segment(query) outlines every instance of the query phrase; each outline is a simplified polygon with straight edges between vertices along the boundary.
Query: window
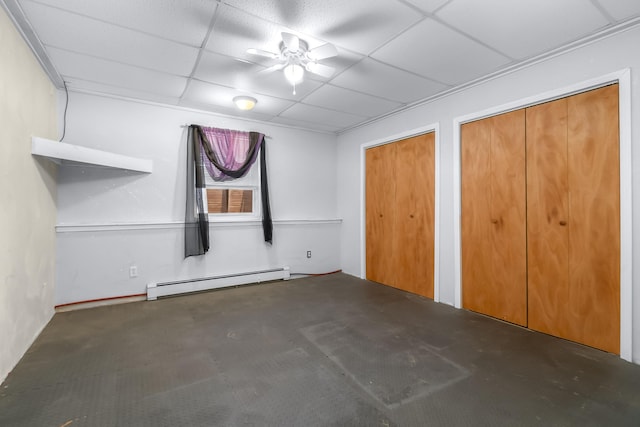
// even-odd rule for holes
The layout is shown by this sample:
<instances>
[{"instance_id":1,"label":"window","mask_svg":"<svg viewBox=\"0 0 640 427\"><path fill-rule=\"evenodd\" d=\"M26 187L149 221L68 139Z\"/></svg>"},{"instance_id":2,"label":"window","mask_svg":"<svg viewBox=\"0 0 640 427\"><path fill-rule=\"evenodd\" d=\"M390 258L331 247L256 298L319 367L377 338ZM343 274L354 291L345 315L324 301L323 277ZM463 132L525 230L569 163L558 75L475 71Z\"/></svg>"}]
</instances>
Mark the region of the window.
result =
<instances>
[{"instance_id":1,"label":"window","mask_svg":"<svg viewBox=\"0 0 640 427\"><path fill-rule=\"evenodd\" d=\"M229 219L253 219L260 217L260 162L258 158L247 174L241 178L223 182L216 182L206 173L206 193L209 218L213 220L218 219L228 220Z\"/></svg>"},{"instance_id":2,"label":"window","mask_svg":"<svg viewBox=\"0 0 640 427\"><path fill-rule=\"evenodd\" d=\"M231 213L253 213L253 190L249 189L225 188L207 188L207 193L208 211L210 214Z\"/></svg>"}]
</instances>

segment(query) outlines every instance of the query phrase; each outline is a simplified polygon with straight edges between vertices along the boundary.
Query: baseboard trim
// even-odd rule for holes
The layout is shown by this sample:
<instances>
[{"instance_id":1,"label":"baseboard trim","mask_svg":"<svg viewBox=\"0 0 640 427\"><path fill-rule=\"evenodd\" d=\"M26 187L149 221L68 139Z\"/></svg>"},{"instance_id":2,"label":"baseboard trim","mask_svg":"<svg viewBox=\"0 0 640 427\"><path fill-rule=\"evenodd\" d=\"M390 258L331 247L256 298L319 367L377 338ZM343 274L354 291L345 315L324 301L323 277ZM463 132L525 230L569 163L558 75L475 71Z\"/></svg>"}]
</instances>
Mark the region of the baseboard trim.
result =
<instances>
[{"instance_id":1,"label":"baseboard trim","mask_svg":"<svg viewBox=\"0 0 640 427\"><path fill-rule=\"evenodd\" d=\"M104 306L128 303L132 302L145 301L147 294L137 294L135 295L131 295L112 297L91 300L68 303L55 306L55 312L58 313L73 311Z\"/></svg>"}]
</instances>

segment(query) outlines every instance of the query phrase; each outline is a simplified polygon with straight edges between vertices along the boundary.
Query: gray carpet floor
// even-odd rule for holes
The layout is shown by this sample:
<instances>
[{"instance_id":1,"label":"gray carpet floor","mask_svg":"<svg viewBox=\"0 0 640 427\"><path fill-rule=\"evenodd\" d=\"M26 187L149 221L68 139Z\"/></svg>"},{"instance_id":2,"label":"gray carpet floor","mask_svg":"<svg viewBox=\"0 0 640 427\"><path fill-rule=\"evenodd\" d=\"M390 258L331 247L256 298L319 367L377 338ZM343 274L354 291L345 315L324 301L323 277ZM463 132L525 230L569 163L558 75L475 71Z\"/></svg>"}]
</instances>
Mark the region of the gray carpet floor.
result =
<instances>
[{"instance_id":1,"label":"gray carpet floor","mask_svg":"<svg viewBox=\"0 0 640 427\"><path fill-rule=\"evenodd\" d=\"M640 367L607 353L531 331L344 274L247 286L147 302L125 304L57 314L0 388L0 426L41 426L64 427L91 426L562 426L640 426Z\"/></svg>"}]
</instances>

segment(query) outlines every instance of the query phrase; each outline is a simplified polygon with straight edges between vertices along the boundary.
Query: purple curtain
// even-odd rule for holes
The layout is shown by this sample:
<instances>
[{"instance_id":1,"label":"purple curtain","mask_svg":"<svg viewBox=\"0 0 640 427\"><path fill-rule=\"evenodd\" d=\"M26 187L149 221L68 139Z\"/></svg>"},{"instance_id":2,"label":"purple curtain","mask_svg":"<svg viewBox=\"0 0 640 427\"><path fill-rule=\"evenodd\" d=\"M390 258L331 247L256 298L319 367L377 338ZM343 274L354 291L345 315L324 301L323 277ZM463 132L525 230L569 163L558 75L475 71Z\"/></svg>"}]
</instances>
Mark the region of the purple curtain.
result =
<instances>
[{"instance_id":1,"label":"purple curtain","mask_svg":"<svg viewBox=\"0 0 640 427\"><path fill-rule=\"evenodd\" d=\"M246 132L224 129L201 127L202 132L205 136L204 140L208 143L202 145L204 164L209 174L214 180L219 182L232 180L244 176L250 169L257 157L260 149L264 141L264 135L253 132Z\"/></svg>"},{"instance_id":2,"label":"purple curtain","mask_svg":"<svg viewBox=\"0 0 640 427\"><path fill-rule=\"evenodd\" d=\"M272 223L268 191L266 157L266 150L263 134L255 132L244 132L191 125L189 129L187 179L187 197L185 245L185 256L205 254L209 247L208 222L206 208L203 203L202 192L206 190L202 173L205 167L215 181L226 181L243 177L250 169L260 153L261 173L261 186L262 220L264 239L267 243L272 243Z\"/></svg>"}]
</instances>

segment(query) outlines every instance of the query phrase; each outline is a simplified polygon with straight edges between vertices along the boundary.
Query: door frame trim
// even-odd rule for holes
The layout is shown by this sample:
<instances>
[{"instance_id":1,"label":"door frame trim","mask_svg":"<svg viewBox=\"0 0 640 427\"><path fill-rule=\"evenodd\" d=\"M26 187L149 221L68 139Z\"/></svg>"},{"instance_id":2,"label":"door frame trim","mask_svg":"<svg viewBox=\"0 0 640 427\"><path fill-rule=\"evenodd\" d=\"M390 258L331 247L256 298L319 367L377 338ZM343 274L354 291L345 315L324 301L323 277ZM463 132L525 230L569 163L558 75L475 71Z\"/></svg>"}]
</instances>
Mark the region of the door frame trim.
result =
<instances>
[{"instance_id":1,"label":"door frame trim","mask_svg":"<svg viewBox=\"0 0 640 427\"><path fill-rule=\"evenodd\" d=\"M372 141L364 143L360 145L360 242L360 279L366 279L366 157L365 157L367 149L395 142L416 136L429 133L434 132L434 194L434 296L434 301L439 303L440 299L439 264L439 246L440 242L439 233L439 217L440 195L439 185L440 179L440 163L439 122L413 129Z\"/></svg>"},{"instance_id":2,"label":"door frame trim","mask_svg":"<svg viewBox=\"0 0 640 427\"><path fill-rule=\"evenodd\" d=\"M633 263L632 250L632 182L631 129L631 70L627 68L615 72L498 106L454 118L453 123L454 235L454 276L455 308L462 308L461 257L461 126L465 123L551 101L615 83L619 83L619 146L620 176L620 358L633 362L633 304L632 293L633 289L632 272Z\"/></svg>"}]
</instances>

